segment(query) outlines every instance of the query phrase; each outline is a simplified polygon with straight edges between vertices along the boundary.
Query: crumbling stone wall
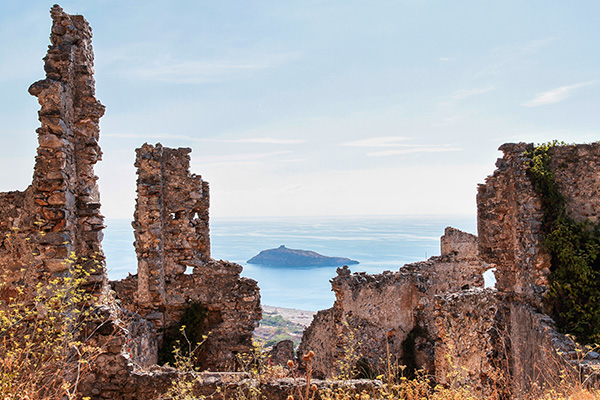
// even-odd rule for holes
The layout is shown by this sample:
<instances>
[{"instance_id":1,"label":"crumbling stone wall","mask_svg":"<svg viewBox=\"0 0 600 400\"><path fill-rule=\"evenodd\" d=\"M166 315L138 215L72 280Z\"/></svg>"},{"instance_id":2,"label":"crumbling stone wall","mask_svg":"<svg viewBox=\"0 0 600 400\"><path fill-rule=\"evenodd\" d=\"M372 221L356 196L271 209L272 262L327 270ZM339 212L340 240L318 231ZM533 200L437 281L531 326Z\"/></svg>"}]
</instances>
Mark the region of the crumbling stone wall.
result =
<instances>
[{"instance_id":1,"label":"crumbling stone wall","mask_svg":"<svg viewBox=\"0 0 600 400\"><path fill-rule=\"evenodd\" d=\"M336 300L332 309L319 312L309 327L305 331L298 353L305 353L312 349L315 353L313 367L319 376L332 377L339 373L338 364L350 347L352 352L362 355L361 365L369 365L370 370L382 372L389 353L394 361L406 364L403 344L416 327L416 310L420 307L429 307L435 295L473 287L483 287L482 273L490 267L478 259L476 236L448 227L442 239L442 255L425 261L406 265L396 272L387 271L381 274L351 273L347 266L338 270L338 276L332 280L332 288L336 295Z\"/></svg>"},{"instance_id":2,"label":"crumbling stone wall","mask_svg":"<svg viewBox=\"0 0 600 400\"><path fill-rule=\"evenodd\" d=\"M136 239L135 246L138 257L138 297L140 306L154 308L165 303L166 292L165 280L186 272L186 268L199 266L210 259L209 223L208 219L209 199L208 183L204 181L200 177L189 173L190 148L173 149L164 148L159 144L155 146L145 144L136 150L137 156L135 165L138 169L138 180L137 185L138 195L133 225Z\"/></svg>"},{"instance_id":3,"label":"crumbling stone wall","mask_svg":"<svg viewBox=\"0 0 600 400\"><path fill-rule=\"evenodd\" d=\"M506 144L500 147L505 156L496 162L497 170L487 179L485 184L479 185L477 197L478 217L478 232L481 256L487 261L496 265L496 286L499 291L513 294L540 305L540 300L547 286L550 269L550 255L541 247L543 212L540 201L527 174L527 160L524 153L527 149L532 149L532 145L521 144Z\"/></svg>"},{"instance_id":4,"label":"crumbling stone wall","mask_svg":"<svg viewBox=\"0 0 600 400\"><path fill-rule=\"evenodd\" d=\"M85 321L85 335L104 350L80 384L81 393L94 399L122 399L153 398L165 393L172 380L190 375L169 368L137 369L155 363L160 336L157 329L175 324L189 303L200 303L208 309L207 330L211 332L203 349L207 368L231 367L236 353L250 349L251 332L260 318L260 298L255 281L240 277L241 266L211 259L208 226L208 186L202 179L189 173L189 149L171 149L147 145L138 150L138 201L134 223L140 273L113 284L127 313L108 294L101 242L103 225L94 165L100 158L98 121L105 109L95 97L91 29L83 17L64 13L57 4L50 9L53 22L48 55L44 58L46 77L28 89L40 102L39 144L32 184L24 191L0 192L0 263L5 283L0 298L14 296L13 282L31 288L53 276L69 274L65 258L72 256L89 276L88 291L96 295L104 293L102 304L96 304ZM552 321L539 310L550 270L550 258L541 244L542 209L527 175L527 153L532 144L503 144L504 157L497 162L497 169L478 190L478 238L449 228L441 240L442 256L406 266L399 271L375 275L353 274L346 268L340 269L332 284L337 298L333 308L319 312L306 332L299 352L315 351L316 375L331 376L338 372L336 362L348 352L348 338L354 337L356 347L349 350L363 356L362 364L376 370L389 351L395 359L407 361L404 344L411 345L414 366L424 366L443 383L453 379L478 386L484 394L498 377L506 379L514 397L524 397L534 384L557 380L561 365L596 368L600 357L596 353L580 361L577 346L555 331ZM598 221L600 144L553 147L550 166L566 202L567 213L575 220ZM253 384L245 375L202 375L195 392L223 399L216 387L247 388ZM290 380L263 384L266 399L284 398L294 389ZM495 265L498 291L480 289L483 283L481 272Z\"/></svg>"},{"instance_id":5,"label":"crumbling stone wall","mask_svg":"<svg viewBox=\"0 0 600 400\"><path fill-rule=\"evenodd\" d=\"M397 272L374 275L352 274L346 269L340 271L332 283L337 299L332 309L318 313L313 323L306 331L301 348L303 352L313 349L316 353L315 363L319 372L329 377L336 372L335 363L343 357L345 339L351 330L357 338L357 352L364 355L372 366L377 358L385 359L387 350L402 363L425 368L442 384L468 384L479 389L484 395L500 388L516 398L526 396L536 384L557 384L563 371L594 370L599 362L592 360L569 360L565 355L576 354L576 344L557 332L551 319L543 313L543 296L547 289L551 265L550 257L543 245L542 225L544 216L539 196L535 192L527 171L532 144L519 143L500 146L505 155L496 162L497 169L478 190L478 238L449 228L441 239L442 256L406 266ZM550 151L550 168L556 175L556 181L566 201L567 214L577 221L598 219L600 179L597 169L600 162L600 144L555 146ZM482 290L477 282L482 271L496 267L497 289Z\"/></svg>"},{"instance_id":6,"label":"crumbling stone wall","mask_svg":"<svg viewBox=\"0 0 600 400\"><path fill-rule=\"evenodd\" d=\"M99 120L105 109L95 97L91 27L82 16L66 14L57 4L51 10L52 23L51 42L44 63L46 78L31 85L29 92L38 98L41 108L39 112L41 127L37 130L39 142L32 183L26 190L0 193L0 278L8 285L2 285L1 300L16 295L15 284L30 291L24 295L33 296L37 282L47 283L55 275L68 276L70 264L79 265L87 278L86 289L98 300L85 315L83 338L103 350L80 380L80 393L93 399L109 398L116 399L152 398L165 392L170 385L170 379L183 373L162 370L155 376L157 384L149 385L138 368L156 363L156 351L160 337L157 328L177 322L188 302L201 302L208 308L210 336L203 350L208 368L230 366L236 352L250 350L252 332L261 316L260 298L256 282L239 277L241 266L211 259L208 225L208 185L199 177L189 174L189 149L172 149L146 145L139 149L137 163L140 173L138 206L136 212L136 246L143 270L140 286L136 275L117 284L120 300L132 310L125 312L110 294L101 244L104 225L94 165L102 157L99 145ZM194 268L193 274L184 274L188 265Z\"/></svg>"},{"instance_id":7,"label":"crumbling stone wall","mask_svg":"<svg viewBox=\"0 0 600 400\"><path fill-rule=\"evenodd\" d=\"M204 326L198 328L209 336L201 347L202 361L201 366L208 369L230 369L235 367L235 354L251 351L252 347L252 333L261 318L260 294L256 281L240 277L242 267L237 264L213 260L210 256L209 225L209 185L199 177L189 172L190 148L171 149L158 145L145 144L137 150L136 165L138 169L138 194L133 225L136 239L135 244L138 260L138 273L113 285L123 305L153 323L158 335L156 344L160 346L164 329L176 325L188 305L199 303L208 310ZM157 363L158 348L146 346L146 353L155 355L146 359L144 365Z\"/></svg>"},{"instance_id":8,"label":"crumbling stone wall","mask_svg":"<svg viewBox=\"0 0 600 400\"><path fill-rule=\"evenodd\" d=\"M104 351L95 361L92 373L85 378L94 382L86 393L100 399L100 392L116 400L132 368L124 348L128 334L116 312L116 306L108 294L107 278L101 244L104 225L94 166L101 157L99 144L99 118L104 114L104 107L95 97L95 86L93 71L92 30L83 16L66 14L57 4L51 8L52 28L48 52L44 60L46 78L31 85L29 92L38 98L41 108L38 114L41 126L37 131L39 141L32 183L26 190L0 193L0 278L6 283L1 294L2 299L13 296L16 285L25 290L24 296L33 296L37 283L47 284L54 276L68 276L70 264L78 265L87 277L86 290L105 304L93 304L86 318L83 336ZM106 378L121 377L109 383Z\"/></svg>"},{"instance_id":9,"label":"crumbling stone wall","mask_svg":"<svg viewBox=\"0 0 600 400\"><path fill-rule=\"evenodd\" d=\"M433 373L440 384L462 386L470 384L487 396L491 386L485 383L500 380L501 365L504 361L504 349L498 337L496 316L499 307L494 289L477 288L437 295L429 306L418 309L417 316L419 329L415 339L415 364Z\"/></svg>"},{"instance_id":10,"label":"crumbling stone wall","mask_svg":"<svg viewBox=\"0 0 600 400\"><path fill-rule=\"evenodd\" d=\"M597 361L569 359L569 354L583 354L575 351L577 345L564 335L558 333L551 318L543 313L543 296L547 289L551 265L550 256L544 247L542 230L543 212L540 200L527 173L529 161L528 151L533 150L533 144L518 143L500 146L505 155L496 162L497 169L477 191L479 248L482 259L496 267L497 293L489 290L479 293L471 291L448 294L435 298L433 311L424 308L417 319L429 336L425 349L433 353L435 377L443 383L450 376L469 382L484 391L491 390L493 383L499 383L516 398L526 398L536 386L559 384L561 376L597 369ZM600 146L596 144L555 146L550 151L550 169L555 173L558 186L565 199L567 214L578 222L584 219L597 220L600 184L597 167L600 162ZM450 358L455 366L447 364Z\"/></svg>"},{"instance_id":11,"label":"crumbling stone wall","mask_svg":"<svg viewBox=\"0 0 600 400\"><path fill-rule=\"evenodd\" d=\"M563 335L557 333L551 319L544 313L543 297L548 288L548 280L551 270L551 258L543 244L542 222L543 214L540 198L535 192L526 170L530 161L528 154L533 148L533 144L505 144L499 148L505 153L496 163L497 169L478 190L478 231L482 258L496 266L497 288L500 294L499 301L505 322L505 340L509 344L506 356L513 394L522 393L531 388L533 383L558 383L557 371L565 359L557 353L557 349L566 354L574 351L576 345ZM554 174L559 190L564 197L567 214L576 221L586 220L597 221L600 208L600 177L597 171L600 163L600 143L554 146L549 150L550 169Z\"/></svg>"},{"instance_id":12,"label":"crumbling stone wall","mask_svg":"<svg viewBox=\"0 0 600 400\"><path fill-rule=\"evenodd\" d=\"M101 248L103 217L100 213L100 202L96 177L93 170L94 165L101 157L98 122L104 111L104 107L95 97L95 87L93 75L93 55L91 43L92 31L84 17L68 15L58 6L54 6L51 11L53 22L50 45L44 63L46 78L31 85L28 92L38 98L41 108L38 114L41 125L37 130L39 143L32 183L24 192L10 192L0 194L0 232L2 239L0 246L0 263L10 271L20 271L8 278L24 279L33 282L47 275L64 273L68 268L65 258L74 253L78 256L77 263L89 273L89 290L95 293L102 292L107 281L104 266L104 256Z\"/></svg>"},{"instance_id":13,"label":"crumbling stone wall","mask_svg":"<svg viewBox=\"0 0 600 400\"><path fill-rule=\"evenodd\" d=\"M529 160L526 151L533 150L533 144L517 143L511 143L500 146L505 155L496 162L497 169L478 189L477 201L478 207L478 231L481 255L486 261L497 265L496 277L498 291L514 295L540 309L542 308L542 298L547 289L551 265L550 257L542 243L542 232L543 212L539 197L535 192L527 171ZM594 144L554 146L550 151L550 169L555 173L558 186L565 199L565 205L568 215L576 221L588 220L597 221L600 211L600 177L597 171L600 161L600 144Z\"/></svg>"}]
</instances>

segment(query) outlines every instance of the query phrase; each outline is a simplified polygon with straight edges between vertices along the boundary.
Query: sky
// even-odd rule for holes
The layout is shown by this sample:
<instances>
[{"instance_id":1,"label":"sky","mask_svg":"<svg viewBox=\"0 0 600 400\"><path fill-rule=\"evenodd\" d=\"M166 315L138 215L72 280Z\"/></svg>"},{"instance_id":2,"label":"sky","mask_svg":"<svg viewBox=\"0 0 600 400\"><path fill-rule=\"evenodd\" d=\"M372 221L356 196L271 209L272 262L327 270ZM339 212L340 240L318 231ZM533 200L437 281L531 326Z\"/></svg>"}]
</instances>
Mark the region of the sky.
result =
<instances>
[{"instance_id":1,"label":"sky","mask_svg":"<svg viewBox=\"0 0 600 400\"><path fill-rule=\"evenodd\" d=\"M192 149L192 171L210 182L212 217L234 217L348 215L476 215L476 186L492 173L500 144L507 142L592 142L599 139L600 113L600 5L599 1L383 0L291 0L155 1L71 0L60 3L67 13L84 15L94 31L96 96L107 108L100 125L103 160L97 165L103 213L108 218L132 218L135 199L135 149L145 142ZM49 43L51 2L0 0L0 171L0 191L24 190L31 181L37 144L37 100L26 92L31 83L44 78L42 59Z\"/></svg>"}]
</instances>

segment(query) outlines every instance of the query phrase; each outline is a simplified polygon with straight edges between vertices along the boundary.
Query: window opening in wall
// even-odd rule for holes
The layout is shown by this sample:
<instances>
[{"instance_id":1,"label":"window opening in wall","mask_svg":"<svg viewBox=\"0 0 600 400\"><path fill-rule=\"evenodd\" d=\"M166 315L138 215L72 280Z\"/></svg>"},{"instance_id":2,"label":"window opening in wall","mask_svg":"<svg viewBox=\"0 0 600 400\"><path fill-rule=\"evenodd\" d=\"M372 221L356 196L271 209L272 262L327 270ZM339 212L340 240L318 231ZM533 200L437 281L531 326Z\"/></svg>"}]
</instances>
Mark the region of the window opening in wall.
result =
<instances>
[{"instance_id":1,"label":"window opening in wall","mask_svg":"<svg viewBox=\"0 0 600 400\"><path fill-rule=\"evenodd\" d=\"M110 280L119 280L127 277L129 273L133 274L137 273L137 257L133 243L135 241L134 232L129 219L107 219L105 223L107 227L103 230L104 236L102 243L102 247L105 254L108 275Z\"/></svg>"},{"instance_id":2,"label":"window opening in wall","mask_svg":"<svg viewBox=\"0 0 600 400\"><path fill-rule=\"evenodd\" d=\"M484 283L484 288L495 287L496 283L496 278L495 276L496 268L493 268L489 269L483 273Z\"/></svg>"}]
</instances>

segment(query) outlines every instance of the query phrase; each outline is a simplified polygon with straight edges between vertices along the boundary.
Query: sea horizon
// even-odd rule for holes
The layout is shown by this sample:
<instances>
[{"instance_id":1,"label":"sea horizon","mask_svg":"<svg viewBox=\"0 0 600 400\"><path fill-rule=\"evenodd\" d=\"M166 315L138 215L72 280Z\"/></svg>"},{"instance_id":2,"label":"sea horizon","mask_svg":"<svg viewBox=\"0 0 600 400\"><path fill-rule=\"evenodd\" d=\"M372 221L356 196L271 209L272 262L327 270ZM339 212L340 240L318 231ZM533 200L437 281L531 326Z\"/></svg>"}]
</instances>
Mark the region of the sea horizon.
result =
<instances>
[{"instance_id":1,"label":"sea horizon","mask_svg":"<svg viewBox=\"0 0 600 400\"><path fill-rule=\"evenodd\" d=\"M274 248L284 245L289 248L315 251L325 256L342 257L358 260L359 264L350 266L352 272L380 273L387 270L396 271L406 264L424 260L440 254L440 238L444 233L445 227L450 226L475 234L476 218L470 215L424 216L387 215L383 216L250 217L212 217L211 222L211 254L213 258L226 260L240 264L243 268L242 276L256 280L261 290L262 303L272 306L314 311L331 307L335 298L329 282L336 274L336 267L312 267L288 268L247 264L248 260L263 250ZM137 261L133 244L134 238L130 220L122 219L107 219L103 246L107 260L108 275L111 280L117 280L137 272Z\"/></svg>"}]
</instances>

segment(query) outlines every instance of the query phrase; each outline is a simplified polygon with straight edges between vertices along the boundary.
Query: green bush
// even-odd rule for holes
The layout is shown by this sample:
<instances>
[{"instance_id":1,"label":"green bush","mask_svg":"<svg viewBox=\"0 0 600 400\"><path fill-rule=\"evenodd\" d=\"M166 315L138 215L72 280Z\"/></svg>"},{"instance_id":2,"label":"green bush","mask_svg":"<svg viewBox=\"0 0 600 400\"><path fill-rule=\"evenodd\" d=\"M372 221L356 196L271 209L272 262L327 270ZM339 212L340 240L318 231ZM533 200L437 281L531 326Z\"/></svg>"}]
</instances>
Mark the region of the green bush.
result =
<instances>
[{"instance_id":1,"label":"green bush","mask_svg":"<svg viewBox=\"0 0 600 400\"><path fill-rule=\"evenodd\" d=\"M545 298L545 303L548 312L555 320L560 331L574 335L581 343L600 343L600 337L600 257L600 224L588 221L576 222L567 215L564 196L560 192L553 172L550 167L551 148L563 144L555 141L537 146L527 154L530 159L528 171L536 192L540 196L544 213L543 229L544 237L543 244L551 255L551 272L548 291Z\"/></svg>"}]
</instances>

